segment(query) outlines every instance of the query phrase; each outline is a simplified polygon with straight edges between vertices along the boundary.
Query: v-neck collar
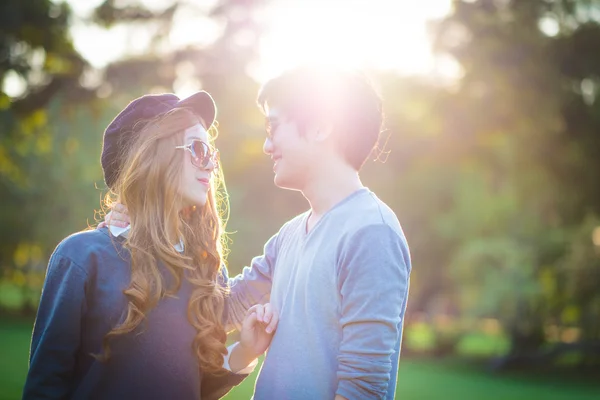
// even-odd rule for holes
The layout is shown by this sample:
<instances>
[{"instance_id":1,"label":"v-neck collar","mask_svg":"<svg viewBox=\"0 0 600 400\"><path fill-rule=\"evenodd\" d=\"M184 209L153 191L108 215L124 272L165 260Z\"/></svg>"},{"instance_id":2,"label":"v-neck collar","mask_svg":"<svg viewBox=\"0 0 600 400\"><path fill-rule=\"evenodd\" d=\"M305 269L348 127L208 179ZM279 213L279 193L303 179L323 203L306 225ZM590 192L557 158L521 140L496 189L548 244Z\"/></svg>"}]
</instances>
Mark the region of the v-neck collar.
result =
<instances>
[{"instance_id":1,"label":"v-neck collar","mask_svg":"<svg viewBox=\"0 0 600 400\"><path fill-rule=\"evenodd\" d=\"M344 198L337 203L323 214L321 218L317 221L310 231L308 231L308 223L309 219L312 214L312 210L307 211L304 218L302 222L302 236L305 240L320 226L322 221L330 214L336 209L342 206L361 194L369 192L369 189L366 187L361 187Z\"/></svg>"}]
</instances>

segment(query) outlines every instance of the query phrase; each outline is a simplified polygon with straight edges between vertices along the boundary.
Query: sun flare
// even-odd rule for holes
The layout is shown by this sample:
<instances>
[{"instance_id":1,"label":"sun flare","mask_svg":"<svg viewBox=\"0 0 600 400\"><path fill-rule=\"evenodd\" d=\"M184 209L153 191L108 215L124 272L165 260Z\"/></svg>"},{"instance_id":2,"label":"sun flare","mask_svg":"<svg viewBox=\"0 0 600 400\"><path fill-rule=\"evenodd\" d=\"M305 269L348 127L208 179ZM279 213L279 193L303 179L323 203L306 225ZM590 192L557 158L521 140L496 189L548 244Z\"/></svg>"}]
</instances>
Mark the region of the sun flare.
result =
<instances>
[{"instance_id":1,"label":"sun flare","mask_svg":"<svg viewBox=\"0 0 600 400\"><path fill-rule=\"evenodd\" d=\"M453 0L426 0L412 1L390 0L267 0L256 10L263 32L260 41L257 60L247 68L250 75L261 83L288 68L305 63L380 70L393 70L402 74L429 76L438 79L452 78L460 73L452 60L432 56L428 22L442 18L450 12ZM117 26L107 30L87 24L83 20L74 24L72 32L76 48L95 67L102 68L112 61L143 52L147 43L147 33L142 30ZM170 35L170 42L174 48L196 45L205 46L218 37L220 30L219 23L198 12L192 13L187 12L179 15ZM187 95L199 89L199 82L183 74L175 85L176 94ZM102 0L79 1L69 0L78 15L87 16ZM157 7L164 6L169 0L145 0L144 4ZM197 5L204 5L205 10L219 0L194 0Z\"/></svg>"},{"instance_id":2,"label":"sun flare","mask_svg":"<svg viewBox=\"0 0 600 400\"><path fill-rule=\"evenodd\" d=\"M327 65L384 69L393 69L410 74L428 74L434 66L427 26L428 20L439 18L449 12L451 4L450 0L422 0L418 2L407 2L383 0L318 1L314 0L297 1L289 0L275 0L268 5L265 11L266 33L260 45L260 58L255 74L259 80L263 80L284 69L300 63L316 63Z\"/></svg>"}]
</instances>

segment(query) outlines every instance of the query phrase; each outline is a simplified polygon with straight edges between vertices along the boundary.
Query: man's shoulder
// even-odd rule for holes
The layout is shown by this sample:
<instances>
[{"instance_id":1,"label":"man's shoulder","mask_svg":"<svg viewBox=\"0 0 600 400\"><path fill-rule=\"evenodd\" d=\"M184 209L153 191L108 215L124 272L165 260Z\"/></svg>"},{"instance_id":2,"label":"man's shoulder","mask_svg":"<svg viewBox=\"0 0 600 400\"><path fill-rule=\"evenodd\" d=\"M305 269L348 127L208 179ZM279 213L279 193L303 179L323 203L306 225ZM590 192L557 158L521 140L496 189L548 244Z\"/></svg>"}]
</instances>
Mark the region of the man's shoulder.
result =
<instances>
[{"instance_id":1,"label":"man's shoulder","mask_svg":"<svg viewBox=\"0 0 600 400\"><path fill-rule=\"evenodd\" d=\"M358 231L366 229L374 229L378 226L386 225L403 237L401 225L394 211L384 202L369 190L365 190L345 207L343 211L336 217L336 225L351 234Z\"/></svg>"}]
</instances>

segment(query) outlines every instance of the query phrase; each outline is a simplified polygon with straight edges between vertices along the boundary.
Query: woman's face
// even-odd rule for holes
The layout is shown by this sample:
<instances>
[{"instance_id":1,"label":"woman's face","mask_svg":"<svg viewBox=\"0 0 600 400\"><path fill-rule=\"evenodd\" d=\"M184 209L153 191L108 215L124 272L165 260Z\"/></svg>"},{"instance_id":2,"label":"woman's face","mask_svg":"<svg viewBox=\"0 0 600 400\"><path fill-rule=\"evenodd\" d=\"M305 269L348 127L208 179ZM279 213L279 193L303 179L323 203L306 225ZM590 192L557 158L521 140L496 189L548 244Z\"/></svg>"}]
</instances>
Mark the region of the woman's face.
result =
<instances>
[{"instance_id":1,"label":"woman's face","mask_svg":"<svg viewBox=\"0 0 600 400\"><path fill-rule=\"evenodd\" d=\"M190 150L189 145L193 145L198 154L198 149L202 149L203 145L199 143L194 143L194 141L200 141L213 150L209 144L208 136L207 132L201 124L197 124L185 130L184 141L181 145L188 146L182 153L182 159L183 165L180 186L180 190L183 200L183 207L198 206L202 206L206 204L208 191L210 186L210 181L212 173L216 166L212 158L208 162L204 167L198 164L198 157L195 160Z\"/></svg>"}]
</instances>

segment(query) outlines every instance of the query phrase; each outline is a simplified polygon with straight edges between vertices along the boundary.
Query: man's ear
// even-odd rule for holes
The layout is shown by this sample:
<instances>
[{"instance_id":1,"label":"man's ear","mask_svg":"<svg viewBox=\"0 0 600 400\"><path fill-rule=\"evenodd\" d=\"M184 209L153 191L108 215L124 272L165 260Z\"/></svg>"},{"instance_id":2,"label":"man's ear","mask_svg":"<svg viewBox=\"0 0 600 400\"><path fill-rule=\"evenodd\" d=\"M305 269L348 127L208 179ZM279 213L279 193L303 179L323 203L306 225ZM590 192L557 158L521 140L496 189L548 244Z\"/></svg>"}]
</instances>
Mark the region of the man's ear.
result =
<instances>
[{"instance_id":1,"label":"man's ear","mask_svg":"<svg viewBox=\"0 0 600 400\"><path fill-rule=\"evenodd\" d=\"M315 131L314 140L318 142L323 142L329 139L332 135L333 129L333 125L331 124L322 124L317 127L316 126Z\"/></svg>"}]
</instances>

